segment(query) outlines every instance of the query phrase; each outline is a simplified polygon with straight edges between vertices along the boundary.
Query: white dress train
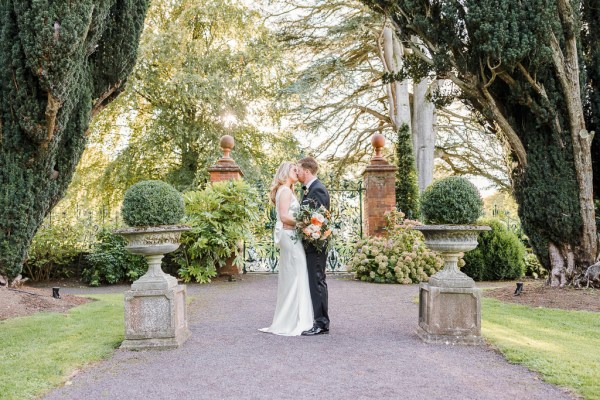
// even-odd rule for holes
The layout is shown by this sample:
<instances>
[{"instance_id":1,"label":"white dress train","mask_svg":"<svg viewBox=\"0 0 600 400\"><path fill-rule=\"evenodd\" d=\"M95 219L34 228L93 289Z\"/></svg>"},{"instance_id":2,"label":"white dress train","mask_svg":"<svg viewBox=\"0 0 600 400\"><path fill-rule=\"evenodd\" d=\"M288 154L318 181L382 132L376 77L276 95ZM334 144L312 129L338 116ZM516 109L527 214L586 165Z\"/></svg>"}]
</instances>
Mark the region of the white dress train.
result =
<instances>
[{"instance_id":1,"label":"white dress train","mask_svg":"<svg viewBox=\"0 0 600 400\"><path fill-rule=\"evenodd\" d=\"M280 248L277 299L275 311L271 327L259 329L261 331L286 336L296 336L309 329L313 326L313 312L308 281L308 276L305 253L300 239L295 239L295 230L283 230L283 224L279 216L279 197L283 190L292 190L287 187L283 186L278 189L276 196L277 221L274 233L274 241ZM291 216L299 210L300 204L292 192L292 198L288 212Z\"/></svg>"}]
</instances>

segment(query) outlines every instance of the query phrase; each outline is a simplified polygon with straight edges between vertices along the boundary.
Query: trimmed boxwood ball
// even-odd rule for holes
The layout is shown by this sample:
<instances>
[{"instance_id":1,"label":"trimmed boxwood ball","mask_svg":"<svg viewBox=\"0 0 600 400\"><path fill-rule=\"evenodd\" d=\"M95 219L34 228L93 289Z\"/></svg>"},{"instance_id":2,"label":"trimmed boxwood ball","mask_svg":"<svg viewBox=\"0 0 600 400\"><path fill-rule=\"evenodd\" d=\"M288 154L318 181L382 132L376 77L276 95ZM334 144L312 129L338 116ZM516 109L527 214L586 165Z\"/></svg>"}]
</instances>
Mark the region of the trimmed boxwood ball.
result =
<instances>
[{"instance_id":1,"label":"trimmed boxwood ball","mask_svg":"<svg viewBox=\"0 0 600 400\"><path fill-rule=\"evenodd\" d=\"M421 199L421 212L425 222L431 224L473 224L483 213L483 202L476 187L466 178L457 176L453 176L438 180L426 188Z\"/></svg>"},{"instance_id":2,"label":"trimmed boxwood ball","mask_svg":"<svg viewBox=\"0 0 600 400\"><path fill-rule=\"evenodd\" d=\"M122 209L123 218L126 224L133 227L149 226L172 225L179 223L184 215L184 201L182 195L172 186L162 181L153 180L139 182L133 185L126 191L123 202Z\"/></svg>"}]
</instances>

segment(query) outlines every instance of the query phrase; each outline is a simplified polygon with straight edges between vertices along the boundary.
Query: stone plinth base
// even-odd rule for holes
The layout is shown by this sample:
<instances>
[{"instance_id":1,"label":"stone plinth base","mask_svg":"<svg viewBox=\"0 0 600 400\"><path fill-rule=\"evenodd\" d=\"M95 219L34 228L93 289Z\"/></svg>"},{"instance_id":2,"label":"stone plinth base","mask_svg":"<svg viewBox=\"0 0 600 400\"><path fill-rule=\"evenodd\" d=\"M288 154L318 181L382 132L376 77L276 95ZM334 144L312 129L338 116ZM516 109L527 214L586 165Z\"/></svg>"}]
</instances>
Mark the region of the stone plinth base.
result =
<instances>
[{"instance_id":1,"label":"stone plinth base","mask_svg":"<svg viewBox=\"0 0 600 400\"><path fill-rule=\"evenodd\" d=\"M179 347L190 335L187 322L186 297L186 285L178 285L173 288L161 290L131 290L125 292L125 339L120 348L131 350L158 349L171 349Z\"/></svg>"},{"instance_id":2,"label":"stone plinth base","mask_svg":"<svg viewBox=\"0 0 600 400\"><path fill-rule=\"evenodd\" d=\"M481 331L481 290L475 287L461 288L435 287L421 282L419 298L419 326L416 334L424 341L428 343L462 344L473 345L482 344Z\"/></svg>"}]
</instances>

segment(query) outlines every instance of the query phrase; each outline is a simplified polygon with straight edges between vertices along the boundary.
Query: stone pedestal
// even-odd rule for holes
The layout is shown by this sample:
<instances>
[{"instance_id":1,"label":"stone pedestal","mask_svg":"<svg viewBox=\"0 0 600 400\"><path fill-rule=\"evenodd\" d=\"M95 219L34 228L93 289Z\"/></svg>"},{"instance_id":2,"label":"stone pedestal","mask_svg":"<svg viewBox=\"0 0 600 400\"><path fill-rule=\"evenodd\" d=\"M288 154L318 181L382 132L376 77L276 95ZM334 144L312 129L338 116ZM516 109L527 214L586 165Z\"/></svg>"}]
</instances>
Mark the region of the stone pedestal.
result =
<instances>
[{"instance_id":1,"label":"stone pedestal","mask_svg":"<svg viewBox=\"0 0 600 400\"><path fill-rule=\"evenodd\" d=\"M148 263L148 271L131 285L131 290L125 292L125 339L120 348L132 350L157 349L165 349L178 348L190 335L187 323L186 285L177 285L177 279L163 272L161 268L161 260L165 254L176 250L179 246L181 233L191 229L186 226L159 226L155 227L121 229L114 232L123 236L127 241L127 248L131 253L145 256Z\"/></svg>"},{"instance_id":2,"label":"stone pedestal","mask_svg":"<svg viewBox=\"0 0 600 400\"><path fill-rule=\"evenodd\" d=\"M475 287L467 288L451 288L430 286L426 283L421 283L419 297L419 325L417 329L418 336L424 341L428 343L461 344L475 345L484 343L481 337L481 290Z\"/></svg>"},{"instance_id":3,"label":"stone pedestal","mask_svg":"<svg viewBox=\"0 0 600 400\"><path fill-rule=\"evenodd\" d=\"M478 243L477 238L480 232L492 229L486 226L432 225L414 227L423 233L426 246L432 250L440 252L444 258L444 268L429 278L429 283L421 283L419 294L419 323L416 334L424 341L428 343L460 344L475 345L482 344L481 331L481 290L475 287L473 279L469 277L458 269L457 263L460 253L475 249Z\"/></svg>"},{"instance_id":4,"label":"stone pedestal","mask_svg":"<svg viewBox=\"0 0 600 400\"><path fill-rule=\"evenodd\" d=\"M363 227L367 236L382 235L386 226L385 214L396 209L395 184L395 177L397 168L386 161L380 153L385 143L384 136L377 134L372 137L372 143L375 149L375 154L363 173L365 190Z\"/></svg>"},{"instance_id":5,"label":"stone pedestal","mask_svg":"<svg viewBox=\"0 0 600 400\"><path fill-rule=\"evenodd\" d=\"M120 348L131 350L158 349L170 349L179 347L191 335L187 325L186 304L186 285L178 285L171 288L159 290L131 290L125 292L125 339Z\"/></svg>"}]
</instances>

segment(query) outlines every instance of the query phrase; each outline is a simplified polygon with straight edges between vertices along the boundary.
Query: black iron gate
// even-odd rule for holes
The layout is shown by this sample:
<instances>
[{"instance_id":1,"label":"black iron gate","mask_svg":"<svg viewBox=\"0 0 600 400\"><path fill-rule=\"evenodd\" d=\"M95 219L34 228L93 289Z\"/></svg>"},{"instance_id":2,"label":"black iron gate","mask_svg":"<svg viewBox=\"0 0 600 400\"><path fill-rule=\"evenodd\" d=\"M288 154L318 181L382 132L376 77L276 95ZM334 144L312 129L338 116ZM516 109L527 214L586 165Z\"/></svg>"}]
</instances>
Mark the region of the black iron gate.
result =
<instances>
[{"instance_id":1,"label":"black iron gate","mask_svg":"<svg viewBox=\"0 0 600 400\"><path fill-rule=\"evenodd\" d=\"M335 227L333 246L328 256L327 265L327 272L341 272L346 271L346 262L351 257L352 244L363 236L362 223L363 217L362 212L363 192L362 181L337 180L330 178L325 181L331 200L331 211ZM244 273L251 272L277 272L279 255L279 251L273 241L273 230L276 219L275 208L268 200L268 193L262 189L265 206L262 213L262 219L254 233L254 241L244 244Z\"/></svg>"}]
</instances>

